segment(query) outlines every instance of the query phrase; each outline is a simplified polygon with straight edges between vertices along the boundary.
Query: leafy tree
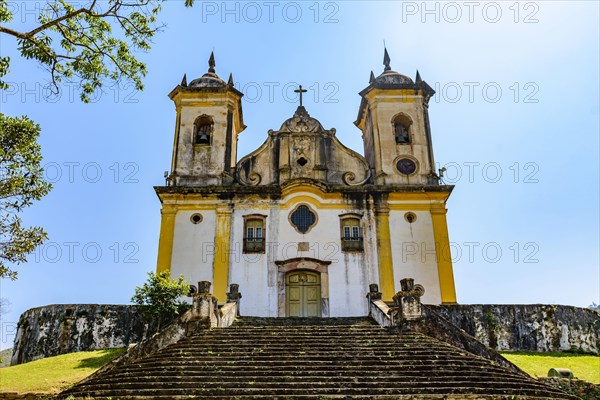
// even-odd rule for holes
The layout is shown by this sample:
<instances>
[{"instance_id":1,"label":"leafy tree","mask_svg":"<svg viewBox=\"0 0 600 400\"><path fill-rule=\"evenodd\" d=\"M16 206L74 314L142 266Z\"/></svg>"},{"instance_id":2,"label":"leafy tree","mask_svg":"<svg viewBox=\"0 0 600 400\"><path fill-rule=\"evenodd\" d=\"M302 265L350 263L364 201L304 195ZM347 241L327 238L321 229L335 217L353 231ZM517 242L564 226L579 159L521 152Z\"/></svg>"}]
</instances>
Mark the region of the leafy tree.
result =
<instances>
[{"instance_id":1,"label":"leafy tree","mask_svg":"<svg viewBox=\"0 0 600 400\"><path fill-rule=\"evenodd\" d=\"M152 37L164 27L156 22L163 0L87 0L77 3L66 0L48 0L38 16L36 26L21 30L13 22L16 2L0 0L0 40L16 39L18 51L23 58L37 62L48 72L53 93L58 94L62 80L78 81L80 88L80 97L83 102L89 102L92 94L101 89L105 81L119 82L123 80L133 82L138 90L143 90L142 78L148 73L145 64L136 57L136 53L150 50ZM50 186L41 179L40 148L36 141L41 128L25 117L12 118L1 115L0 182L0 277L17 278L17 272L10 269L7 263L19 264L26 261L26 255L32 252L48 235L39 227L24 228L16 214L49 191ZM3 77L9 72L11 58L3 54L0 58L0 90L9 88ZM185 0L185 7L191 7L195 0Z\"/></svg>"},{"instance_id":2,"label":"leafy tree","mask_svg":"<svg viewBox=\"0 0 600 400\"><path fill-rule=\"evenodd\" d=\"M157 322L159 328L190 308L189 304L182 300L181 297L188 295L190 288L189 284L185 282L183 275L171 280L169 272L164 271L156 275L149 271L147 282L142 285L135 288L135 293L131 300L134 303L143 307L143 312L146 317Z\"/></svg>"},{"instance_id":3,"label":"leafy tree","mask_svg":"<svg viewBox=\"0 0 600 400\"><path fill-rule=\"evenodd\" d=\"M16 279L18 273L11 269L15 265L25 262L26 256L45 240L47 236L46 232L40 227L24 227L18 213L47 194L51 190L51 185L43 179L43 171L40 165L42 158L40 148L37 139L40 133L40 127L27 117L13 118L0 113L0 278Z\"/></svg>"},{"instance_id":4,"label":"leafy tree","mask_svg":"<svg viewBox=\"0 0 600 400\"><path fill-rule=\"evenodd\" d=\"M0 33L16 39L20 55L27 59L36 60L49 72L54 94L59 92L59 83L65 79L71 80L78 79L81 89L80 97L82 101L89 102L92 94L101 87L104 80L119 81L123 79L133 82L138 90L143 90L142 78L148 73L145 64L136 58L135 52L150 50L151 38L164 27L156 22L163 0L84 0L80 5L66 0L48 0L38 17L37 26L27 31L21 31L5 25L0 25ZM8 0L0 0L0 24L10 22L14 16ZM10 57L0 57L0 88L7 89L7 84L1 78L9 72ZM195 0L185 0L185 7L191 7Z\"/></svg>"}]
</instances>

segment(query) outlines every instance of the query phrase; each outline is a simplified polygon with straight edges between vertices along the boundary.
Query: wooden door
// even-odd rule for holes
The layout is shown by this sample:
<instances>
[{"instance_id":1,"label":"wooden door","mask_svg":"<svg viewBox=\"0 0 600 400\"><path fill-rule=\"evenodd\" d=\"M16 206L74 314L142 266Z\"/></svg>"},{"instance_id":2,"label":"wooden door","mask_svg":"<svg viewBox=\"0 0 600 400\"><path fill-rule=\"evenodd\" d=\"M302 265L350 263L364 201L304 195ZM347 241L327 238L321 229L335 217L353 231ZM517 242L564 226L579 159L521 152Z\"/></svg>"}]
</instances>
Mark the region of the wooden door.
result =
<instances>
[{"instance_id":1,"label":"wooden door","mask_svg":"<svg viewBox=\"0 0 600 400\"><path fill-rule=\"evenodd\" d=\"M321 317L321 295L320 274L308 271L294 271L287 274L286 279L286 310L287 316L294 317Z\"/></svg>"}]
</instances>

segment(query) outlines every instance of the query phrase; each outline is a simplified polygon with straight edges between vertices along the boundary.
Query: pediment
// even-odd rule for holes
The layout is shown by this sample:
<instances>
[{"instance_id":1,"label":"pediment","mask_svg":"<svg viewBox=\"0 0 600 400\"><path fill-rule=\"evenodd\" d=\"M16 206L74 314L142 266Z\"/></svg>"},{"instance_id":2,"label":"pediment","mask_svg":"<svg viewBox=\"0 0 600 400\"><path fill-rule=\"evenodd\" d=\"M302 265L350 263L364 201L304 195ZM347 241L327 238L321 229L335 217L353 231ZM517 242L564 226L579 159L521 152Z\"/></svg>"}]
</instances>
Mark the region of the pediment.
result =
<instances>
[{"instance_id":1,"label":"pediment","mask_svg":"<svg viewBox=\"0 0 600 400\"><path fill-rule=\"evenodd\" d=\"M286 123L281 127L287 129L275 132L271 131L268 138L258 149L241 159L238 163L236 169L236 177L239 183L246 185L282 185L292 180L305 179L322 182L326 184L355 186L367 183L371 177L370 169L367 160L361 155L343 145L335 135L335 129L327 130L321 129L314 131L315 127L314 123L299 126L308 128L297 132L290 132ZM299 127L296 123L291 127Z\"/></svg>"}]
</instances>

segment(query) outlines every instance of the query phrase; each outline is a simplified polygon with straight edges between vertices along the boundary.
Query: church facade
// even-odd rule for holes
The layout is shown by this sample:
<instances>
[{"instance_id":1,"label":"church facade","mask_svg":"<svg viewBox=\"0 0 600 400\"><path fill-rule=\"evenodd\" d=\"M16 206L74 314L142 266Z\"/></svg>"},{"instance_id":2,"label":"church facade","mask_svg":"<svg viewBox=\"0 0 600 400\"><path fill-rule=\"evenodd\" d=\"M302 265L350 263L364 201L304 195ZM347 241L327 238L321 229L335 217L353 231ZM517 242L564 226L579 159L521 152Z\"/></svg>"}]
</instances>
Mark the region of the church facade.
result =
<instances>
[{"instance_id":1,"label":"church facade","mask_svg":"<svg viewBox=\"0 0 600 400\"><path fill-rule=\"evenodd\" d=\"M446 202L454 187L441 184L435 167L427 105L434 92L418 73L415 80L392 70L387 50L384 57L384 71L376 78L372 72L369 84L360 94L361 100L355 125L361 130L364 143L364 155L344 146L337 138L335 129L326 129L301 104L277 131L270 130L264 143L254 151L238 159L237 137L245 129L240 92L235 89L231 75L227 83L216 74L214 56L210 56L208 73L188 84L186 78L168 95L176 105L176 121L171 170L165 186L154 187L162 205L157 272L168 271L174 277L182 275L192 282L211 281L213 294L224 302L229 284L237 283L242 294L241 311L244 315L272 317L293 316L343 317L368 315L366 295L372 282L378 284L384 300L389 301L400 288L400 279L410 277L425 287L424 303L455 303L456 299L446 219Z\"/></svg>"}]
</instances>

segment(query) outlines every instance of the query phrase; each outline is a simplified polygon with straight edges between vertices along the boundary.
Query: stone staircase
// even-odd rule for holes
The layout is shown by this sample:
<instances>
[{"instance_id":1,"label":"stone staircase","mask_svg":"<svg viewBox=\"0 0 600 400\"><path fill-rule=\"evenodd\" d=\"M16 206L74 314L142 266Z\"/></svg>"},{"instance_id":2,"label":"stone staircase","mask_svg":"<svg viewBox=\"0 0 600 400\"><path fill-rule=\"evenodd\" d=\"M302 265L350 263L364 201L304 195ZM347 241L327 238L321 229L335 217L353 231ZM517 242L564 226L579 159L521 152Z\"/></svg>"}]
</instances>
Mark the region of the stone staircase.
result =
<instances>
[{"instance_id":1,"label":"stone staircase","mask_svg":"<svg viewBox=\"0 0 600 400\"><path fill-rule=\"evenodd\" d=\"M66 391L61 396L104 398L173 399L196 398L221 400L248 399L499 399L575 399L562 392L521 374L493 364L487 360L464 352L444 342L416 333L401 333L380 327L368 318L242 318L230 327L205 330L138 361L115 368L81 383Z\"/></svg>"}]
</instances>

